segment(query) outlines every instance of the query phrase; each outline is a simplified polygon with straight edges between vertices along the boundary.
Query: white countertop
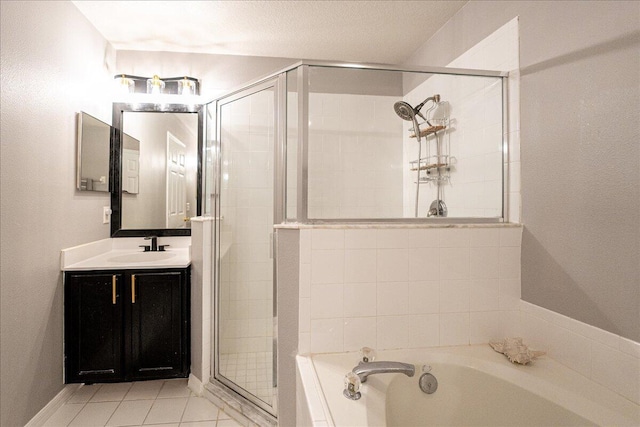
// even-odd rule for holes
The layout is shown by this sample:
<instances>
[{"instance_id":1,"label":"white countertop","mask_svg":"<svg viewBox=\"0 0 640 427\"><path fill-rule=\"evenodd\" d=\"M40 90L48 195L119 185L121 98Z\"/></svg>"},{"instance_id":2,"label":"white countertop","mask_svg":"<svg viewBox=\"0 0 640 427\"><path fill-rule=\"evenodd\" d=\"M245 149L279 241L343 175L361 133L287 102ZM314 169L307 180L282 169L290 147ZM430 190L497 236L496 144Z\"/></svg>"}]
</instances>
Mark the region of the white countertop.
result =
<instances>
[{"instance_id":1,"label":"white countertop","mask_svg":"<svg viewBox=\"0 0 640 427\"><path fill-rule=\"evenodd\" d=\"M191 262L190 245L190 237L160 237L158 245L170 245L165 251L145 252L138 245L148 245L150 241L139 238L128 238L106 239L61 250L61 271L68 271L143 269L172 268L183 268L189 266Z\"/></svg>"}]
</instances>

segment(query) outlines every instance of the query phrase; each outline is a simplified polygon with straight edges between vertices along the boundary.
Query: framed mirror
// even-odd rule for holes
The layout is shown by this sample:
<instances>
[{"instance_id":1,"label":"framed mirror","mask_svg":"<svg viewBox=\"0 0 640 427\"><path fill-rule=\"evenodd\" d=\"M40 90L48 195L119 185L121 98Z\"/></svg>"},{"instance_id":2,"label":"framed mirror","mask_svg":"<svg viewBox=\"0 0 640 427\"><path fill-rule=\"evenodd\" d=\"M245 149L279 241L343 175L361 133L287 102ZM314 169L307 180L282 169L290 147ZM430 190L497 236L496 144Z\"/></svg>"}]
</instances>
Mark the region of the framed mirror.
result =
<instances>
[{"instance_id":1,"label":"framed mirror","mask_svg":"<svg viewBox=\"0 0 640 427\"><path fill-rule=\"evenodd\" d=\"M106 192L110 191L109 185L110 149L110 143L112 126L84 112L79 112L77 118L77 167L76 188L80 191L89 191Z\"/></svg>"},{"instance_id":2,"label":"framed mirror","mask_svg":"<svg viewBox=\"0 0 640 427\"><path fill-rule=\"evenodd\" d=\"M202 153L203 135L203 110L201 105L137 103L113 103L113 129L111 143L111 155L110 178L113 184L111 194L111 237L162 236L187 236L191 234L190 218L201 214Z\"/></svg>"}]
</instances>

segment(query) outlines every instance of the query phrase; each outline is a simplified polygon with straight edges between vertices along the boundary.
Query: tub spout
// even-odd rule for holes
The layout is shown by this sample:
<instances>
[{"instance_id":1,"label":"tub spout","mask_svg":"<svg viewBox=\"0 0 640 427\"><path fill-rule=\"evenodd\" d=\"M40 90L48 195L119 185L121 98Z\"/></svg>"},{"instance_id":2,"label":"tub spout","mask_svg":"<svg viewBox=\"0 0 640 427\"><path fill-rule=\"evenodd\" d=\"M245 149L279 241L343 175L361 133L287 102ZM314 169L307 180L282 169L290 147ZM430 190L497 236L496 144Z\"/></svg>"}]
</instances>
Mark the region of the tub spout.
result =
<instances>
[{"instance_id":1,"label":"tub spout","mask_svg":"<svg viewBox=\"0 0 640 427\"><path fill-rule=\"evenodd\" d=\"M357 375L362 383L366 382L368 376L370 375L384 373L401 373L411 377L415 374L415 366L407 363L388 361L376 361L374 362L360 362L357 366L353 368L352 372Z\"/></svg>"}]
</instances>

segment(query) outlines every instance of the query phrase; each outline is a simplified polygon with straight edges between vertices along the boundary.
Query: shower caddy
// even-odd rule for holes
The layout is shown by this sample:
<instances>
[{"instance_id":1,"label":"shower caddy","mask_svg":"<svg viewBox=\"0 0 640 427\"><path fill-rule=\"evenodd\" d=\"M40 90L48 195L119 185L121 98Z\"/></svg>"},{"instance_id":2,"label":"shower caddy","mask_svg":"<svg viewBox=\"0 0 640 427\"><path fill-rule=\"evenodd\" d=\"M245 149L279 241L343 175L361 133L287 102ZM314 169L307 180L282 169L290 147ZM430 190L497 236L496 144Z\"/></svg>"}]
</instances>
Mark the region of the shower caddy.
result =
<instances>
[{"instance_id":1,"label":"shower caddy","mask_svg":"<svg viewBox=\"0 0 640 427\"><path fill-rule=\"evenodd\" d=\"M450 125L450 119L448 111L448 102L444 101L437 104L442 108L443 114L438 118L428 117L425 122L419 124L420 133L420 137L424 139L426 146L425 155L415 160L410 161L410 170L417 173L416 185L428 183L434 183L437 187L437 195L436 199L429 209L429 216L446 216L446 207L442 208L444 206L442 198L442 185L449 182L451 177L451 168L456 158L451 156L450 137L448 130ZM414 133L410 134L410 138L416 138L415 130ZM428 127L420 128L421 124L429 125ZM437 209L435 214L431 211L435 206ZM421 175L422 171L425 171L425 176ZM422 154L422 148L417 151ZM435 146L432 152L432 145Z\"/></svg>"}]
</instances>

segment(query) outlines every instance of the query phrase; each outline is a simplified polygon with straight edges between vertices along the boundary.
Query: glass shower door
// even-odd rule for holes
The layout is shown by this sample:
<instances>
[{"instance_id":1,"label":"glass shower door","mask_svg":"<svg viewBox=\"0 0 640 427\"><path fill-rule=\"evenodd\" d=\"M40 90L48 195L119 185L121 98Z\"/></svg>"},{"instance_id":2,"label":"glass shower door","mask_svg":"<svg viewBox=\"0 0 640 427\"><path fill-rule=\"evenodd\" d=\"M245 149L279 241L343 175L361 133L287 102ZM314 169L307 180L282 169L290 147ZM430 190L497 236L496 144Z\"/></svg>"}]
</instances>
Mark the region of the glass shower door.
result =
<instances>
[{"instance_id":1,"label":"glass shower door","mask_svg":"<svg viewBox=\"0 0 640 427\"><path fill-rule=\"evenodd\" d=\"M216 321L214 325L214 378L239 393L269 413L275 414L274 302L274 265L272 240L274 218L275 106L275 80L249 89L218 101L218 196L216 206L216 259L217 263L216 292Z\"/></svg>"}]
</instances>

